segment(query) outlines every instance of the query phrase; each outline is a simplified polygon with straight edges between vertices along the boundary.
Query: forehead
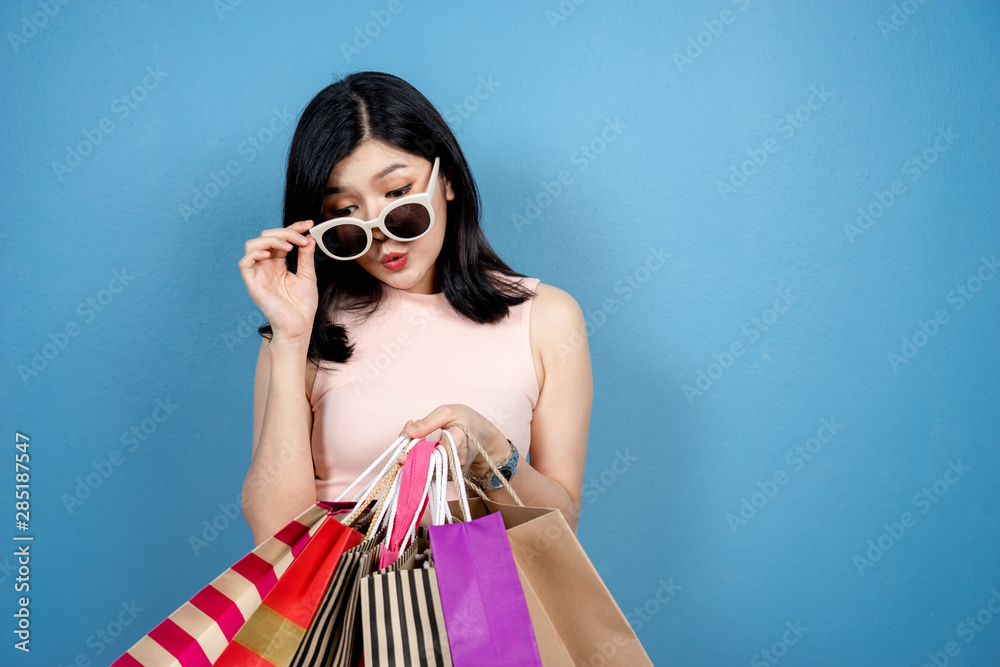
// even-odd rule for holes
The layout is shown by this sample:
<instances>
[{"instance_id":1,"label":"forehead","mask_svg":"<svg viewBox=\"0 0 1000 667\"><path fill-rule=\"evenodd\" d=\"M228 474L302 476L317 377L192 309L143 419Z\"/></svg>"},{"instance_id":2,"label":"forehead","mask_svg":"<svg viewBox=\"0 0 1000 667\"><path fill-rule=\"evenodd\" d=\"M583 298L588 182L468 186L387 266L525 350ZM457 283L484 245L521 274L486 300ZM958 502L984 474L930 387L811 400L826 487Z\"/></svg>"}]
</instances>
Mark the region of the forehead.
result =
<instances>
[{"instance_id":1,"label":"forehead","mask_svg":"<svg viewBox=\"0 0 1000 667\"><path fill-rule=\"evenodd\" d=\"M328 195L351 191L356 192L379 186L380 182L401 174L410 175L422 168L426 160L396 147L380 142L365 142L334 166L329 175L324 194Z\"/></svg>"}]
</instances>

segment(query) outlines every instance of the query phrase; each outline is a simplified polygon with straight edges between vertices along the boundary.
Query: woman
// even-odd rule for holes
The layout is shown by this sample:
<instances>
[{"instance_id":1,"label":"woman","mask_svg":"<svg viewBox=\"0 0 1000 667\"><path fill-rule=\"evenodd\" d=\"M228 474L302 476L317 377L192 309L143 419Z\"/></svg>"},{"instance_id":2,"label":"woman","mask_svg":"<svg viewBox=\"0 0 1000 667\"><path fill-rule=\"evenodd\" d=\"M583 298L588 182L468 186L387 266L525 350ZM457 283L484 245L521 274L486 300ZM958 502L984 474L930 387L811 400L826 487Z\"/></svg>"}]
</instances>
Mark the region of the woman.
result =
<instances>
[{"instance_id":1,"label":"woman","mask_svg":"<svg viewBox=\"0 0 1000 667\"><path fill-rule=\"evenodd\" d=\"M321 91L303 111L289 153L282 228L268 229L247 242L238 266L249 293L267 319L255 374L252 460L243 489L243 512L258 544L318 500L332 500L400 435L437 440L447 424L461 423L476 437L526 505L558 508L575 531L579 515L592 396L592 377L583 314L568 293L513 271L493 252L479 225L479 195L462 152L444 119L423 95L399 77L377 72L354 73ZM498 502L513 502L507 490L492 488L490 466L460 427L451 426L463 468Z\"/></svg>"}]
</instances>

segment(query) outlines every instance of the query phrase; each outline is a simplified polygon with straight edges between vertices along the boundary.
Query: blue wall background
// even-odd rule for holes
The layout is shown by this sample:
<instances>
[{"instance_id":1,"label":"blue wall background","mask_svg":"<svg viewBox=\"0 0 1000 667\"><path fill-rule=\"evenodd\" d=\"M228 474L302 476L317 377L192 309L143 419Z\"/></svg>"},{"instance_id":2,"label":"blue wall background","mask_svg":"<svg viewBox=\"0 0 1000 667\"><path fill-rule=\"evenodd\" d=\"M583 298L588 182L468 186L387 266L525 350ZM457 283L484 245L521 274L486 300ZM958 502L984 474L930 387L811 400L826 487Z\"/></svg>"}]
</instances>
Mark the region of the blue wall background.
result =
<instances>
[{"instance_id":1,"label":"blue wall background","mask_svg":"<svg viewBox=\"0 0 1000 667\"><path fill-rule=\"evenodd\" d=\"M657 665L992 665L1000 663L998 432L998 88L1000 9L992 2L883 1L775 5L756 1L468 3L420 2L217 2L3 2L0 44L3 322L3 542L0 559L3 664L107 664L252 546L250 530L232 512L250 456L252 382L260 319L236 268L245 240L280 222L284 162L298 113L319 89L351 70L382 69L408 79L448 116L482 189L488 236L512 267L573 293L587 315L596 384L580 539ZM16 431L31 436L31 655L15 650L14 463Z\"/></svg>"}]
</instances>

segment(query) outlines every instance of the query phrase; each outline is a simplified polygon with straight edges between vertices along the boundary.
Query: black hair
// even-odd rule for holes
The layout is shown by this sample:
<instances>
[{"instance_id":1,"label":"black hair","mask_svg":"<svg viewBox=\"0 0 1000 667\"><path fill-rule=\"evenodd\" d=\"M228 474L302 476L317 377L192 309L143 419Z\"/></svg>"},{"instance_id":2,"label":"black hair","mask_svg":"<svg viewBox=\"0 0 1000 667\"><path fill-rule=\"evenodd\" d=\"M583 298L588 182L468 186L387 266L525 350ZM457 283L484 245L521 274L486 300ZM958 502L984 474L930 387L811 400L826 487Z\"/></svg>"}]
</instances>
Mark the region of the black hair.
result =
<instances>
[{"instance_id":1,"label":"black hair","mask_svg":"<svg viewBox=\"0 0 1000 667\"><path fill-rule=\"evenodd\" d=\"M440 172L450 180L455 196L447 205L447 221L444 242L436 262L437 279L449 304L463 316L478 323L494 323L508 316L511 307L531 298L532 293L517 282L503 280L501 276L526 277L510 268L492 249L481 228L478 189L457 140L438 111L417 89L399 77L382 72L366 71L351 74L321 90L306 106L296 127L289 150L283 213L283 226L310 219L319 225L324 188L334 167L364 141L378 140L431 161L440 156ZM382 299L382 283L355 261L339 261L328 257L317 247L314 254L319 301L309 344L308 358L318 366L321 360L344 363L354 352L345 328L333 320L336 309L375 311ZM297 247L286 256L286 266L291 273L297 270ZM260 335L270 337L273 333L269 322L258 328Z\"/></svg>"}]
</instances>

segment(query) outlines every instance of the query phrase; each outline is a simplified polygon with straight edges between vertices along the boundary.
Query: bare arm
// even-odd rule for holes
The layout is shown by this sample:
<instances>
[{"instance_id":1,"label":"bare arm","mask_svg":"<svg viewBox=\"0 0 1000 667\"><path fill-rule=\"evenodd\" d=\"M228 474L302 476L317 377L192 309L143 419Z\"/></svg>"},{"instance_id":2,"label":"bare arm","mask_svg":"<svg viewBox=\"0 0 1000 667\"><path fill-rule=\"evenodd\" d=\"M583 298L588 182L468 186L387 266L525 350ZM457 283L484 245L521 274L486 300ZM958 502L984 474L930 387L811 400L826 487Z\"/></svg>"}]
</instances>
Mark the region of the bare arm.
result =
<instances>
[{"instance_id":1,"label":"bare arm","mask_svg":"<svg viewBox=\"0 0 1000 667\"><path fill-rule=\"evenodd\" d=\"M276 532L316 501L315 478L311 450L312 413L305 387L308 346L318 301L314 263L315 241L305 233L313 221L301 221L287 227L264 230L260 237L246 241L246 255L239 261L240 271L250 294L270 323L273 332L272 339L262 341L254 380L254 421L251 463L243 486L242 501L243 513L257 544ZM286 255L298 245L297 273L287 272Z\"/></svg>"},{"instance_id":2,"label":"bare arm","mask_svg":"<svg viewBox=\"0 0 1000 667\"><path fill-rule=\"evenodd\" d=\"M256 545L275 533L317 500L311 446L312 410L304 391L307 341L268 340L263 339L254 381L254 418L252 458L243 488L242 501L244 516L253 533Z\"/></svg>"},{"instance_id":3,"label":"bare arm","mask_svg":"<svg viewBox=\"0 0 1000 667\"><path fill-rule=\"evenodd\" d=\"M544 379L534 411L531 424L530 465L521 460L510 485L526 505L560 509L574 533L578 525L593 393L593 379L584 316L577 302L566 292L552 286L540 284L532 305L531 322L532 338L537 337L544 370ZM490 452L495 461L505 460L510 447L503 437ZM489 496L499 502L514 503L513 499L505 489L488 491Z\"/></svg>"},{"instance_id":4,"label":"bare arm","mask_svg":"<svg viewBox=\"0 0 1000 667\"><path fill-rule=\"evenodd\" d=\"M575 532L579 517L593 390L592 373L584 317L579 305L569 294L555 287L539 284L532 304L530 330L533 343L539 348L543 369L543 381L531 421L530 465L522 458L510 485L525 505L559 509ZM502 433L490 421L467 405L450 404L438 407L424 418L406 424L401 434L420 438L452 422L462 423L472 431L494 461L503 462L508 458L510 446ZM449 430L455 438L463 468L481 477L489 477L489 465L478 452L470 451L464 432L453 426ZM503 503L515 503L513 497L504 489L487 491L490 498Z\"/></svg>"}]
</instances>

